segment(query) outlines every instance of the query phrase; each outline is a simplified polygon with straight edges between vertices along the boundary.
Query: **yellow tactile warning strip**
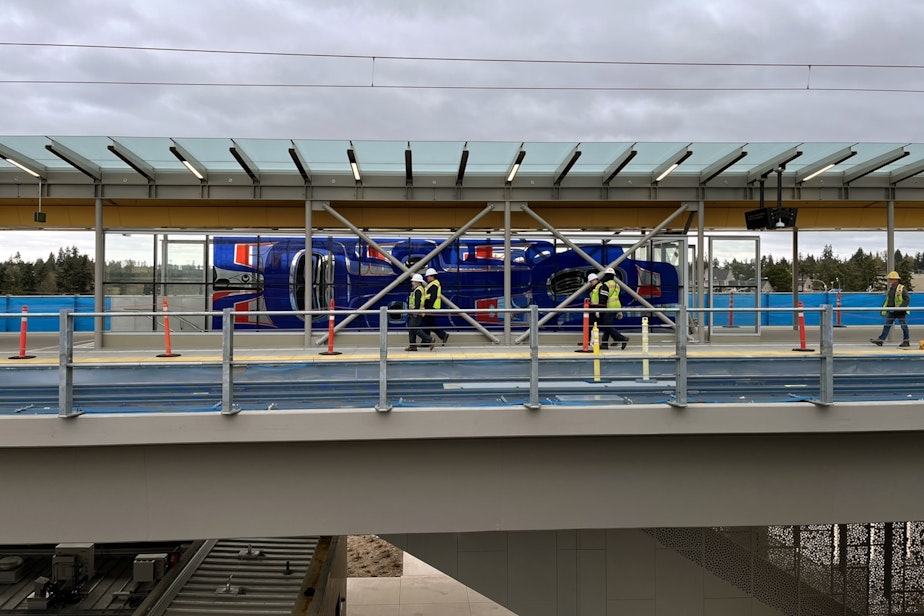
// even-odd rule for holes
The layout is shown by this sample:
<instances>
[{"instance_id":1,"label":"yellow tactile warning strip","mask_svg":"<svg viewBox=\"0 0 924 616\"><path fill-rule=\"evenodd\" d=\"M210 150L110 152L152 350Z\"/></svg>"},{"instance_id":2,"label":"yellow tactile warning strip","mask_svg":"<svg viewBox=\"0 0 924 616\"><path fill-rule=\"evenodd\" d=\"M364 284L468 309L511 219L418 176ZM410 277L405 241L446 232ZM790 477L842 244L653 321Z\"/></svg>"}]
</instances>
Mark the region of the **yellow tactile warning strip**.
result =
<instances>
[{"instance_id":1,"label":"yellow tactile warning strip","mask_svg":"<svg viewBox=\"0 0 924 616\"><path fill-rule=\"evenodd\" d=\"M160 364L220 364L222 359L220 354L210 351L179 351L175 357L158 357L156 350L145 353L138 351L91 351L74 353L73 365ZM388 361L410 361L530 360L530 350L527 346L487 348L467 347L438 347L432 351L427 350L408 352L397 348L388 352ZM368 348L350 348L336 355L325 355L318 351L302 349L269 353L243 351L235 353L234 363L377 362L380 358L379 350ZM777 345L745 348L739 345L691 345L687 350L687 358L790 358L820 356L818 345L810 346L805 350ZM920 355L924 350L912 347L907 349L851 345L834 348L834 357L870 357ZM633 359L673 359L676 355L673 346L660 345L643 352L639 347L616 350L601 351L598 357L602 360ZM569 347L556 347L539 351L539 360L560 359L590 359L596 356L592 353L583 353ZM6 367L43 365L56 366L60 363L57 355L46 354L26 359L0 358L0 366Z\"/></svg>"}]
</instances>

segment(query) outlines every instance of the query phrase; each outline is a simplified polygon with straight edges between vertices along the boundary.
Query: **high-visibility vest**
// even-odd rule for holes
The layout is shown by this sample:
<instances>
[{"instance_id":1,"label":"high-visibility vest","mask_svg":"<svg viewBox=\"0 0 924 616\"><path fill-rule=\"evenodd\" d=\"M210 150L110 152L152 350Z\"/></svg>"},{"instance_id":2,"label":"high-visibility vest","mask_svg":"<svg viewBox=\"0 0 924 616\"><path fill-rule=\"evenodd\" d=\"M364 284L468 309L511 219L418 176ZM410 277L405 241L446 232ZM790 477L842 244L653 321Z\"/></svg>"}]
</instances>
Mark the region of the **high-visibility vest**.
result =
<instances>
[{"instance_id":1,"label":"high-visibility vest","mask_svg":"<svg viewBox=\"0 0 924 616\"><path fill-rule=\"evenodd\" d=\"M434 309L441 309L441 286L438 279L435 279L426 285L426 295L425 306Z\"/></svg>"},{"instance_id":2,"label":"high-visibility vest","mask_svg":"<svg viewBox=\"0 0 924 616\"><path fill-rule=\"evenodd\" d=\"M600 290L603 283L599 282L593 287L590 296L590 301L593 306L597 306L599 304L599 300Z\"/></svg>"},{"instance_id":3,"label":"high-visibility vest","mask_svg":"<svg viewBox=\"0 0 924 616\"><path fill-rule=\"evenodd\" d=\"M889 306L889 298L891 289L887 290L885 299L882 308L892 308L894 310L882 310L880 315L885 316L888 312L907 307L903 306L904 300L903 294L904 290L904 285L898 283L895 288L894 301L893 306ZM906 309L905 312L911 312Z\"/></svg>"},{"instance_id":4,"label":"high-visibility vest","mask_svg":"<svg viewBox=\"0 0 924 616\"><path fill-rule=\"evenodd\" d=\"M424 289L422 285L419 285L411 290L408 300L408 309L414 310L423 308L424 298Z\"/></svg>"},{"instance_id":5,"label":"high-visibility vest","mask_svg":"<svg viewBox=\"0 0 924 616\"><path fill-rule=\"evenodd\" d=\"M609 291L606 307L612 309L617 308L621 308L621 303L619 299L619 292L615 280L609 280L605 283Z\"/></svg>"}]
</instances>

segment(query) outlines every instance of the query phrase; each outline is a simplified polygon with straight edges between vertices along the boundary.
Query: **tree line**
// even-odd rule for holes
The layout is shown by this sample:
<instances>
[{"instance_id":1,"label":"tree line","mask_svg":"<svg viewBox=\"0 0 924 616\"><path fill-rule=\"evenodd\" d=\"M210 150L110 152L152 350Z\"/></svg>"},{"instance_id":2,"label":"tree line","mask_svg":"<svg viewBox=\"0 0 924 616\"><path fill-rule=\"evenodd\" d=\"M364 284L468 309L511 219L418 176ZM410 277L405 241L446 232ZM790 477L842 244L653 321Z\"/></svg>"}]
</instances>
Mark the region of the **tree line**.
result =
<instances>
[{"instance_id":1,"label":"tree line","mask_svg":"<svg viewBox=\"0 0 924 616\"><path fill-rule=\"evenodd\" d=\"M25 262L18 253L0 264L0 295L90 295L94 293L95 261L87 255L82 255L76 247L60 248L56 254L50 252L48 258ZM104 292L110 295L151 295L156 281L162 279L161 272L150 265L132 260L106 262L104 269ZM202 267L194 265L168 265L166 272L166 278L172 287L170 292L185 293L201 292L204 275Z\"/></svg>"},{"instance_id":2,"label":"tree line","mask_svg":"<svg viewBox=\"0 0 924 616\"><path fill-rule=\"evenodd\" d=\"M94 261L74 247L60 248L56 254L50 253L47 259L38 259L32 262L24 261L18 253L0 265L0 295L25 295L94 294ZM879 291L885 288L886 260L883 254L868 252L860 248L848 259L835 258L832 247L826 244L819 258L813 255L800 257L798 264L800 280L811 280L819 283L816 289L837 288L847 292ZM131 260L108 262L103 270L107 294L151 294L158 274L153 266ZM766 279L776 292L792 292L792 263L784 258L777 260L767 254L761 258L761 277ZM924 252L912 256L896 251L894 261L896 270L909 290L913 290L912 274L924 271ZM168 278L171 283L182 284L203 283L203 274L201 266L168 266ZM733 260L723 263L713 262L714 267L729 268L737 281L755 280L756 268L754 262Z\"/></svg>"},{"instance_id":3,"label":"tree line","mask_svg":"<svg viewBox=\"0 0 924 616\"><path fill-rule=\"evenodd\" d=\"M813 290L839 289L846 292L875 292L886 289L887 261L884 253L868 252L860 248L848 259L837 259L830 244L826 245L820 257L800 255L798 263L799 284L802 280L814 283ZM761 261L761 277L767 280L776 292L789 292L793 290L792 262L784 258L776 260L771 256L762 256ZM894 257L894 268L909 291L913 290L912 275L924 271L924 252L912 256L896 251ZM733 260L723 265L731 270L737 280L753 280L756 275L754 262L740 262Z\"/></svg>"}]
</instances>

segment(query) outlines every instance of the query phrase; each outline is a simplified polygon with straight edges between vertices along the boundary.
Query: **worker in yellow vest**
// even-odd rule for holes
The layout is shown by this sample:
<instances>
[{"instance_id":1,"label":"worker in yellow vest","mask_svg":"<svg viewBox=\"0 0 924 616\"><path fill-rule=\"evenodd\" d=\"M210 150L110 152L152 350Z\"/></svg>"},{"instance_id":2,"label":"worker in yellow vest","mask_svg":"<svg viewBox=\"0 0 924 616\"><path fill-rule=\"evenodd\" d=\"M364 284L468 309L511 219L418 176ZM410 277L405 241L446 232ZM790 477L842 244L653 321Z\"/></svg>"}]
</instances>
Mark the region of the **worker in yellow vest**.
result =
<instances>
[{"instance_id":1,"label":"worker in yellow vest","mask_svg":"<svg viewBox=\"0 0 924 616\"><path fill-rule=\"evenodd\" d=\"M424 317L422 310L424 306L425 293L423 276L419 274L413 274L411 281L412 288L408 298L408 307L407 322L409 337L409 344L404 351L417 351L417 339L419 338L422 344L429 344L431 339L427 331L421 328Z\"/></svg>"},{"instance_id":2,"label":"worker in yellow vest","mask_svg":"<svg viewBox=\"0 0 924 616\"><path fill-rule=\"evenodd\" d=\"M425 289L424 307L429 310L437 310L441 308L442 293L437 271L433 267L426 269L425 276L427 283ZM429 342L430 350L433 350L437 337L441 340L443 347L448 342L449 334L444 330L436 326L436 314L429 313L424 317L423 326L427 330L431 337Z\"/></svg>"},{"instance_id":3,"label":"worker in yellow vest","mask_svg":"<svg viewBox=\"0 0 924 616\"><path fill-rule=\"evenodd\" d=\"M892 271L887 276L888 286L881 313L886 319L881 333L878 338L873 338L869 341L878 346L882 346L888 335L893 324L897 321L902 329L903 339L899 346L905 348L910 347L910 333L906 322L907 310L897 310L893 308L905 308L910 305L910 294L900 282L900 276L896 271Z\"/></svg>"},{"instance_id":4,"label":"worker in yellow vest","mask_svg":"<svg viewBox=\"0 0 924 616\"><path fill-rule=\"evenodd\" d=\"M592 307L610 309L598 313L598 328L600 332L600 349L609 349L607 340L611 340L615 343L620 343L620 348L625 350L629 339L614 327L615 319L623 319L623 313L617 310L622 308L619 298L619 288L615 280L615 271L612 267L608 267L598 281L591 293L590 300Z\"/></svg>"}]
</instances>

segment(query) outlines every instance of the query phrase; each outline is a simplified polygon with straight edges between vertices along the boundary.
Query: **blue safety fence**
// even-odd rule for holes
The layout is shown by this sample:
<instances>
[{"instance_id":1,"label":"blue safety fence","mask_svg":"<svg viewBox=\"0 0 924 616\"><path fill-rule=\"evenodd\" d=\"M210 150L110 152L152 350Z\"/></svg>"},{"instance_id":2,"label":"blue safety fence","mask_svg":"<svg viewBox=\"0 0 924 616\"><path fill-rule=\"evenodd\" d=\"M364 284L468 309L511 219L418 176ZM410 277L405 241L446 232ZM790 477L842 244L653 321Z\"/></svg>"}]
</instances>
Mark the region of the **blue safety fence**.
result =
<instances>
[{"instance_id":1,"label":"blue safety fence","mask_svg":"<svg viewBox=\"0 0 924 616\"><path fill-rule=\"evenodd\" d=\"M793 312L764 312L759 315L747 309L755 309L755 296L751 294L737 294L714 294L711 306L721 312L714 312L713 323L717 328L731 324L737 327L754 327L756 318L760 318L761 326L793 326ZM0 313L20 313L23 306L27 306L30 313L58 313L63 309L68 309L79 315L75 319L75 331L93 331L93 317L80 317L79 313L91 313L95 310L93 296L67 295L63 296L0 296ZM882 324L882 317L876 311L860 311L838 310L838 293L830 291L798 294L804 308L817 308L825 304L834 306L836 324L843 326L876 326ZM885 293L840 293L840 308L880 308ZM793 308L793 294L781 293L761 293L759 299L761 308ZM36 318L29 320L29 332L58 332L58 318ZM924 324L924 299L919 310L915 308L913 295L908 320L908 324ZM0 319L0 332L18 332L20 327L20 321L14 318ZM805 325L810 326L820 325L820 312L810 311L805 313ZM107 297L104 301L104 312L111 312L111 300ZM691 298L688 302L688 309L693 313L696 309ZM734 314L720 311L727 308L733 303ZM105 331L110 329L110 319L106 317L104 327ZM710 305L708 296L705 305Z\"/></svg>"},{"instance_id":2,"label":"blue safety fence","mask_svg":"<svg viewBox=\"0 0 924 616\"><path fill-rule=\"evenodd\" d=\"M68 309L75 313L94 313L94 297L81 295L65 295L61 296L0 296L0 313L20 314L25 306L30 314L50 313L59 314L61 310ZM59 332L59 319L54 317L36 317L28 319L28 332ZM76 316L74 320L75 331L94 331L94 317L84 317ZM2 318L0 322L0 332L19 332L21 325L20 319L14 318ZM111 302L108 297L104 301L104 311L111 311ZM106 318L104 328L109 330L109 318Z\"/></svg>"},{"instance_id":3,"label":"blue safety fence","mask_svg":"<svg viewBox=\"0 0 924 616\"><path fill-rule=\"evenodd\" d=\"M881 307L884 297L884 292L874 293L840 293L840 308L845 310L838 310L838 292L823 292L801 293L798 298L806 309L829 305L834 307L835 324L843 326L877 326L883 324L882 316L876 311L850 311L849 308L874 308ZM714 312L713 317L713 324L718 327L732 325L736 327L754 327L757 313L747 310L755 308L755 294L715 294L712 299L712 307L716 309L728 309L731 303L733 312ZM793 308L793 293L780 293L761 293L759 299L761 308ZM761 326L793 326L793 312L764 312L759 315ZM924 324L924 299L921 307L916 310L914 304L914 295L912 295L912 304L909 308L908 324ZM820 322L820 313L816 311L806 311L804 315L806 326L818 326ZM695 306L689 305L691 312L695 312ZM709 297L705 303L709 306Z\"/></svg>"}]
</instances>

